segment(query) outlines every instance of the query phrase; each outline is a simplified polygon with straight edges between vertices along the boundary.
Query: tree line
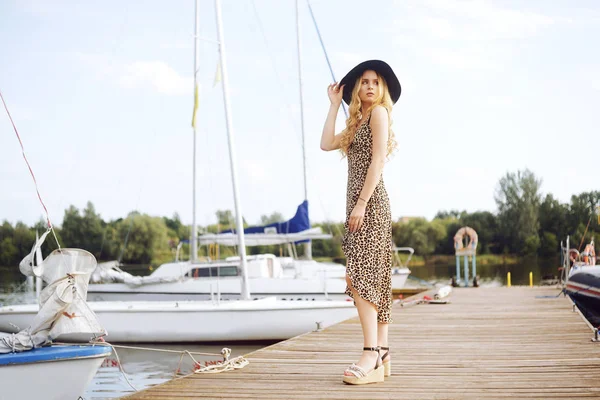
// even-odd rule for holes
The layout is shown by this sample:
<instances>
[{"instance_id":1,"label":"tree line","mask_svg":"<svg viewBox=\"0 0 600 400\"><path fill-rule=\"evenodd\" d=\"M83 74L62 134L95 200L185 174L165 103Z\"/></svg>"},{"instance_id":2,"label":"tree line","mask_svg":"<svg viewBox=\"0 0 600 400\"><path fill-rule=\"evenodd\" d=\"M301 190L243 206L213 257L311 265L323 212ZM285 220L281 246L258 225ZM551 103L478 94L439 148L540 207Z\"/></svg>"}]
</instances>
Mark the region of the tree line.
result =
<instances>
[{"instance_id":1,"label":"tree line","mask_svg":"<svg viewBox=\"0 0 600 400\"><path fill-rule=\"evenodd\" d=\"M508 173L499 180L495 195L498 212L480 211L472 212L453 210L438 212L431 221L424 218L401 219L392 223L394 245L413 247L418 255L454 255L454 235L462 226L469 226L478 232L478 254L502 254L554 256L560 251L560 241L570 234L572 247L578 248L593 237L597 243L600 238L600 229L596 215L600 201L600 191L585 192L572 196L569 203L561 203L551 194L541 194L541 181L529 170ZM132 212L126 217L106 222L96 211L92 203L88 203L82 211L71 205L65 212L62 225L54 228L61 246L81 248L91 252L99 260L119 260L124 263L141 264L155 264L172 260L179 242L190 238L191 227L182 223L177 213L170 217L158 217ZM5 220L0 227L0 265L16 265L30 251L35 239L36 232L43 233L46 228L43 220L30 227L19 221L13 226ZM313 257L343 258L341 243L344 227L343 222L314 223L333 235L333 240L317 240L312 243ZM233 226L233 213L229 210L217 210L217 224L198 228L200 232L215 233ZM285 253L282 246L257 246L248 248L249 254L269 252L279 255ZM280 212L261 216L260 225L284 220ZM44 248L44 256L57 247L54 237L48 236ZM222 257L237 254L234 248L221 247L217 253ZM199 256L215 255L215 248L200 247ZM189 254L189 244L183 244L182 254Z\"/></svg>"}]
</instances>

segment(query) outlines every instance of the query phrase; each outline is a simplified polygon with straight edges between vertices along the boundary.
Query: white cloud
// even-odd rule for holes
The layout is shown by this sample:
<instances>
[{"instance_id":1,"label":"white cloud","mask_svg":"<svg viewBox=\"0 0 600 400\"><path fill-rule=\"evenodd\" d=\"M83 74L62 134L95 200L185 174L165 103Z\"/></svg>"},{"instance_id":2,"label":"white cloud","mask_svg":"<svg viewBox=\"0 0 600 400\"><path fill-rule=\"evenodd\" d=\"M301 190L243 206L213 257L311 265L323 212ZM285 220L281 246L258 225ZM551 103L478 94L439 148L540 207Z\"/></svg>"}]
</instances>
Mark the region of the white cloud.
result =
<instances>
[{"instance_id":1,"label":"white cloud","mask_svg":"<svg viewBox=\"0 0 600 400\"><path fill-rule=\"evenodd\" d=\"M193 89L193 83L191 73L189 77L181 75L166 63L162 61L137 61L130 63L126 63L104 54L86 53L77 52L73 54L77 60L85 65L94 73L99 77L105 78L115 81L121 86L129 89L136 88L151 88L162 94L171 95L188 95Z\"/></svg>"},{"instance_id":2,"label":"white cloud","mask_svg":"<svg viewBox=\"0 0 600 400\"><path fill-rule=\"evenodd\" d=\"M521 39L536 35L544 28L559 22L570 21L565 18L548 16L530 11L504 8L491 1L481 0L403 0L395 2L401 17L395 19L393 25L385 32L392 36L393 46L400 46L426 56L436 63L453 68L469 70L499 70L512 51L511 45L502 42L498 45L491 46L489 41L500 40Z\"/></svg>"},{"instance_id":3,"label":"white cloud","mask_svg":"<svg viewBox=\"0 0 600 400\"><path fill-rule=\"evenodd\" d=\"M119 79L119 83L126 88L136 88L150 86L160 93L170 95L181 95L188 94L192 89L192 83L191 78L183 77L167 64L161 61L138 61L125 66L125 71Z\"/></svg>"},{"instance_id":4,"label":"white cloud","mask_svg":"<svg viewBox=\"0 0 600 400\"><path fill-rule=\"evenodd\" d=\"M512 39L521 38L535 35L542 28L556 23L559 19L528 11L516 10L499 7L491 2L483 0L419 0L434 16L430 14L421 17L416 20L417 27L433 36L443 39L473 40Z\"/></svg>"},{"instance_id":5,"label":"white cloud","mask_svg":"<svg viewBox=\"0 0 600 400\"><path fill-rule=\"evenodd\" d=\"M43 0L15 0L14 3L24 12L38 16L56 18L73 18L90 17L97 18L102 14L104 14L104 8L94 6L88 7L86 2L75 2L68 0L55 0L51 1ZM104 17L113 15L103 15Z\"/></svg>"},{"instance_id":6,"label":"white cloud","mask_svg":"<svg viewBox=\"0 0 600 400\"><path fill-rule=\"evenodd\" d=\"M492 96L488 96L487 101L488 99L488 104L490 104L496 106L509 106L515 104L515 99L511 96L507 96L496 95Z\"/></svg>"},{"instance_id":7,"label":"white cloud","mask_svg":"<svg viewBox=\"0 0 600 400\"><path fill-rule=\"evenodd\" d=\"M56 2L49 2L41 0L21 0L15 2L21 9L29 13L33 14L44 15L55 14L59 11L59 7L65 5L56 4Z\"/></svg>"},{"instance_id":8,"label":"white cloud","mask_svg":"<svg viewBox=\"0 0 600 400\"><path fill-rule=\"evenodd\" d=\"M384 28L385 32L396 36L401 35L405 37L402 41L396 40L401 44L412 37L422 36L437 40L474 41L486 41L500 39L520 39L536 35L544 28L559 23L571 23L572 19L564 17L549 16L530 11L513 9L502 7L491 1L480 0L397 0L395 4L401 17L395 19L390 28Z\"/></svg>"},{"instance_id":9,"label":"white cloud","mask_svg":"<svg viewBox=\"0 0 600 400\"><path fill-rule=\"evenodd\" d=\"M440 64L459 69L481 69L492 70L500 68L490 58L486 57L485 50L483 49L471 48L461 48L457 49L445 48L424 48L419 51L429 57L434 61Z\"/></svg>"}]
</instances>

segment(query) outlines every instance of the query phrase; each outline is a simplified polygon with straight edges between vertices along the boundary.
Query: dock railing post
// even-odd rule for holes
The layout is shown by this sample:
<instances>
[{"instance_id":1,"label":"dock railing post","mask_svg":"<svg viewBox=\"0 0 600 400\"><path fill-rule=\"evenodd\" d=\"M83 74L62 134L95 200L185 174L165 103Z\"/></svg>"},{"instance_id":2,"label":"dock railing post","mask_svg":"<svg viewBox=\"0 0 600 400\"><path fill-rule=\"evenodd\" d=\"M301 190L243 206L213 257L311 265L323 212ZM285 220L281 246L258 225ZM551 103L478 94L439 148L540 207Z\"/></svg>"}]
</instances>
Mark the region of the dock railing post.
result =
<instances>
[{"instance_id":1,"label":"dock railing post","mask_svg":"<svg viewBox=\"0 0 600 400\"><path fill-rule=\"evenodd\" d=\"M461 278L460 269L460 256L458 255L456 255L456 282L457 286L460 286L460 276Z\"/></svg>"},{"instance_id":2,"label":"dock railing post","mask_svg":"<svg viewBox=\"0 0 600 400\"><path fill-rule=\"evenodd\" d=\"M468 287L469 285L469 271L468 260L468 256L466 255L464 255L464 271L465 283L465 287Z\"/></svg>"}]
</instances>

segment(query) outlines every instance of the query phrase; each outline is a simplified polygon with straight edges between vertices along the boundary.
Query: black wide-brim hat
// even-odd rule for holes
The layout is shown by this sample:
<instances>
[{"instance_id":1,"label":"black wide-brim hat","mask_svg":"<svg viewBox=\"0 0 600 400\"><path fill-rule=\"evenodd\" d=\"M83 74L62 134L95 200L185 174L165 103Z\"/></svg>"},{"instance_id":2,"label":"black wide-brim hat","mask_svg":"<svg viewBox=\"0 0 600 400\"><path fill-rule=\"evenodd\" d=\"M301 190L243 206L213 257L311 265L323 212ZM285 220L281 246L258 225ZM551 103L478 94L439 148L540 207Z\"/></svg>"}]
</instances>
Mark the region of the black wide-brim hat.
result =
<instances>
[{"instance_id":1,"label":"black wide-brim hat","mask_svg":"<svg viewBox=\"0 0 600 400\"><path fill-rule=\"evenodd\" d=\"M343 92L343 99L346 104L350 105L353 90L357 80L367 70L372 70L376 72L384 78L387 84L391 99L393 103L396 103L401 94L401 86L399 81L392 69L386 62L379 60L368 60L357 65L342 78L339 85L345 85Z\"/></svg>"}]
</instances>

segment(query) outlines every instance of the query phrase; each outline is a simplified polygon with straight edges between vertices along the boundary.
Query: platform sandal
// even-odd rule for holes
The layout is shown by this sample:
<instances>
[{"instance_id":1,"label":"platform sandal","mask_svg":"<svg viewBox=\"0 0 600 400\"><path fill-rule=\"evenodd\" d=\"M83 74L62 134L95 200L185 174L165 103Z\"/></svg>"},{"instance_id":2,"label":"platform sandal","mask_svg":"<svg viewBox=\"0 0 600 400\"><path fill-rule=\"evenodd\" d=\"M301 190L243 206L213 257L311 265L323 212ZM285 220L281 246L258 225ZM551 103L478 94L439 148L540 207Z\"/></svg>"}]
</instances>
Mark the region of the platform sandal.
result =
<instances>
[{"instance_id":1,"label":"platform sandal","mask_svg":"<svg viewBox=\"0 0 600 400\"><path fill-rule=\"evenodd\" d=\"M384 376L387 377L391 376L391 359L387 359L389 360L387 361L384 360L390 355L389 347L385 347L381 346L379 348L382 350L387 350L386 352L381 358L384 369Z\"/></svg>"},{"instance_id":2,"label":"platform sandal","mask_svg":"<svg viewBox=\"0 0 600 400\"><path fill-rule=\"evenodd\" d=\"M363 350L366 351L376 351L378 354L375 365L374 369L369 372L366 371L362 368L354 364L353 364L346 370L353 374L349 376L344 375L343 382L347 384L359 385L372 383L383 382L384 380L384 368L381 368L383 365L379 356L379 347L364 347Z\"/></svg>"}]
</instances>

